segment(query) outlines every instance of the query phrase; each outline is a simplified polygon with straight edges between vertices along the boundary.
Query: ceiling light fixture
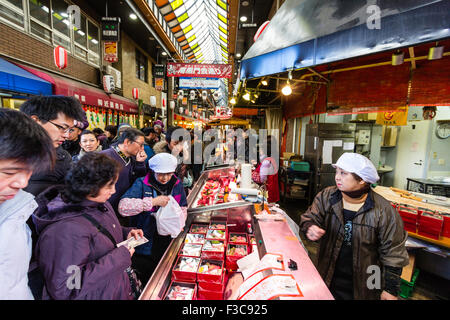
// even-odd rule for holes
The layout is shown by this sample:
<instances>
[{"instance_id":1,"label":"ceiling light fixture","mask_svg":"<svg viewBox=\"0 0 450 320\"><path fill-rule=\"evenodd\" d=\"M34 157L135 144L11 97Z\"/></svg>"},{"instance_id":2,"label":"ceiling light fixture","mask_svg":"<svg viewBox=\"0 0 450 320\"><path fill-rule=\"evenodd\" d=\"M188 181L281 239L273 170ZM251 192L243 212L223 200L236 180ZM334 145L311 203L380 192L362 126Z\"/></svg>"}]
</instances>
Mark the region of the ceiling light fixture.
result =
<instances>
[{"instance_id":1,"label":"ceiling light fixture","mask_svg":"<svg viewBox=\"0 0 450 320\"><path fill-rule=\"evenodd\" d=\"M132 12L129 16L129 18L133 20L137 20L137 15L133 13Z\"/></svg>"},{"instance_id":2,"label":"ceiling light fixture","mask_svg":"<svg viewBox=\"0 0 450 320\"><path fill-rule=\"evenodd\" d=\"M247 21L247 17L245 16L241 16L240 19L241 22L246 22Z\"/></svg>"},{"instance_id":3,"label":"ceiling light fixture","mask_svg":"<svg viewBox=\"0 0 450 320\"><path fill-rule=\"evenodd\" d=\"M241 58L241 54L240 53L236 53L236 58Z\"/></svg>"},{"instance_id":4,"label":"ceiling light fixture","mask_svg":"<svg viewBox=\"0 0 450 320\"><path fill-rule=\"evenodd\" d=\"M243 99L247 101L250 101L250 94L251 93L247 92L243 95Z\"/></svg>"},{"instance_id":5,"label":"ceiling light fixture","mask_svg":"<svg viewBox=\"0 0 450 320\"><path fill-rule=\"evenodd\" d=\"M236 101L235 97L232 97L230 101L230 104L234 105L235 103L236 105Z\"/></svg>"},{"instance_id":6,"label":"ceiling light fixture","mask_svg":"<svg viewBox=\"0 0 450 320\"><path fill-rule=\"evenodd\" d=\"M263 78L261 81L261 85L266 86L268 85L268 82L266 78Z\"/></svg>"},{"instance_id":7,"label":"ceiling light fixture","mask_svg":"<svg viewBox=\"0 0 450 320\"><path fill-rule=\"evenodd\" d=\"M392 65L395 66L403 64L404 60L404 54L403 52L397 51L397 52L392 54Z\"/></svg>"},{"instance_id":8,"label":"ceiling light fixture","mask_svg":"<svg viewBox=\"0 0 450 320\"><path fill-rule=\"evenodd\" d=\"M163 56L167 56L167 53L164 51L162 51L161 54Z\"/></svg>"}]
</instances>

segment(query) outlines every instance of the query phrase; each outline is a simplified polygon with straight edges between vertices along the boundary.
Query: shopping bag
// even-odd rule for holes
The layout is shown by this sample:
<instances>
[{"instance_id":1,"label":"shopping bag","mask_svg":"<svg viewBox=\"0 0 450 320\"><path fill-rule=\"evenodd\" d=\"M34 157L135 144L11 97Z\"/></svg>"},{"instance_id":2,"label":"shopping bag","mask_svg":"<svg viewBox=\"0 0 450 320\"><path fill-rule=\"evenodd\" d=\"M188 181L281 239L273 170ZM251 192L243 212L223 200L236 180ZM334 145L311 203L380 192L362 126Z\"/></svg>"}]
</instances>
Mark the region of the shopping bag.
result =
<instances>
[{"instance_id":1,"label":"shopping bag","mask_svg":"<svg viewBox=\"0 0 450 320\"><path fill-rule=\"evenodd\" d=\"M155 216L158 234L164 236L169 235L173 238L176 238L183 229L185 225L186 216L181 208L175 199L171 195L168 204L164 207L160 207L154 216Z\"/></svg>"}]
</instances>

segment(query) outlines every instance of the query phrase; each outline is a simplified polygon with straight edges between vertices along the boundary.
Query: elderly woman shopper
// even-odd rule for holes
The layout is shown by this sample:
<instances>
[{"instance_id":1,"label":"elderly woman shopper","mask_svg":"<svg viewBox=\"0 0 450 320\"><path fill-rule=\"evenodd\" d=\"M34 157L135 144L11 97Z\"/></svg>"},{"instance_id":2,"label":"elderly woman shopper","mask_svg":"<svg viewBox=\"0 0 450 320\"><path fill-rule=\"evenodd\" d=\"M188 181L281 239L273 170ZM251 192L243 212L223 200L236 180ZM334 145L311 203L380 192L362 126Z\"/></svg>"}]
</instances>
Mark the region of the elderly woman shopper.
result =
<instances>
[{"instance_id":1,"label":"elderly woman shopper","mask_svg":"<svg viewBox=\"0 0 450 320\"><path fill-rule=\"evenodd\" d=\"M187 201L182 182L174 173L177 166L177 161L176 157L168 153L159 153L151 158L149 161L150 172L143 178L138 178L132 187L123 195L119 205L119 213L124 216L131 216L131 225L144 230L144 235L149 241L149 242L137 248L135 256L133 258L133 264L143 283L147 282L160 260L171 241L171 236L162 236L157 233L156 226L156 221L154 215L160 207L165 207L168 203L170 194L175 199L181 208L185 217L187 214Z\"/></svg>"},{"instance_id":2,"label":"elderly woman shopper","mask_svg":"<svg viewBox=\"0 0 450 320\"><path fill-rule=\"evenodd\" d=\"M85 130L81 133L80 138L80 143L81 149L78 155L73 156L72 161L75 163L79 160L86 154L90 152L98 151L102 151L102 146L100 146L100 142L97 137L92 131L88 130Z\"/></svg>"},{"instance_id":3,"label":"elderly woman shopper","mask_svg":"<svg viewBox=\"0 0 450 320\"><path fill-rule=\"evenodd\" d=\"M99 153L89 153L76 163L67 176L64 190L60 192L58 188L50 188L39 196L36 200L39 206L33 217L39 236L36 251L36 255L40 269L45 280L43 299L130 300L136 298L139 293L136 287L140 284L134 281L131 265L131 258L135 249L124 246L117 247L117 244L132 237L139 238L143 236L142 230L121 227L111 206L107 201L115 191L115 183L118 177L119 165L107 156Z\"/></svg>"},{"instance_id":4,"label":"elderly woman shopper","mask_svg":"<svg viewBox=\"0 0 450 320\"><path fill-rule=\"evenodd\" d=\"M317 266L319 272L336 299L370 299L393 300L397 298L402 268L408 264L408 254L405 247L407 236L400 216L386 199L373 191L370 186L379 179L376 169L370 160L360 154L352 153L344 153L333 166L336 170L335 180L336 186L326 188L316 196L312 205L301 217L300 228L309 240L314 241L320 240L319 245Z\"/></svg>"}]
</instances>

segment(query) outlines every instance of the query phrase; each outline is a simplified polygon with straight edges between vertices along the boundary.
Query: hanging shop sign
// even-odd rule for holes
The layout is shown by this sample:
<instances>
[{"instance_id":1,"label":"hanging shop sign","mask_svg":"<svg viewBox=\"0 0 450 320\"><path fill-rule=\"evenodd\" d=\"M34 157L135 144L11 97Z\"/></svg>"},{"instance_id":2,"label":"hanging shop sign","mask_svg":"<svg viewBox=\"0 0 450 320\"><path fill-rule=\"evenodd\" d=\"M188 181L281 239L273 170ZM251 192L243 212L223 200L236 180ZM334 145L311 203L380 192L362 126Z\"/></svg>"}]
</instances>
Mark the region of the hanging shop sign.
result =
<instances>
[{"instance_id":1,"label":"hanging shop sign","mask_svg":"<svg viewBox=\"0 0 450 320\"><path fill-rule=\"evenodd\" d=\"M220 80L217 78L196 78L190 77L192 78L181 77L179 80L179 86L180 88L193 89L218 89L220 86Z\"/></svg>"},{"instance_id":2,"label":"hanging shop sign","mask_svg":"<svg viewBox=\"0 0 450 320\"><path fill-rule=\"evenodd\" d=\"M161 64L156 64L152 66L153 72L153 74L155 78L164 78L165 74L165 65Z\"/></svg>"},{"instance_id":3,"label":"hanging shop sign","mask_svg":"<svg viewBox=\"0 0 450 320\"><path fill-rule=\"evenodd\" d=\"M114 41L105 41L104 44L103 48L104 56L104 60L107 62L113 63L118 62L118 47L117 45L118 43Z\"/></svg>"},{"instance_id":4,"label":"hanging shop sign","mask_svg":"<svg viewBox=\"0 0 450 320\"><path fill-rule=\"evenodd\" d=\"M67 67L67 53L66 49L61 46L58 46L54 48L54 60L55 64L59 69L63 69Z\"/></svg>"},{"instance_id":5,"label":"hanging shop sign","mask_svg":"<svg viewBox=\"0 0 450 320\"><path fill-rule=\"evenodd\" d=\"M232 74L232 64L197 64L175 63L167 63L167 76L172 77L191 77L214 78L231 78Z\"/></svg>"},{"instance_id":6,"label":"hanging shop sign","mask_svg":"<svg viewBox=\"0 0 450 320\"><path fill-rule=\"evenodd\" d=\"M164 88L164 79L162 78L155 78L155 89L159 91L162 91Z\"/></svg>"},{"instance_id":7,"label":"hanging shop sign","mask_svg":"<svg viewBox=\"0 0 450 320\"><path fill-rule=\"evenodd\" d=\"M101 26L102 30L101 35L101 40L106 41L110 41L119 42L120 40L120 17L102 17L101 20Z\"/></svg>"},{"instance_id":8,"label":"hanging shop sign","mask_svg":"<svg viewBox=\"0 0 450 320\"><path fill-rule=\"evenodd\" d=\"M105 92L108 93L113 93L115 89L115 81L113 76L109 75L104 75L103 78L103 87Z\"/></svg>"},{"instance_id":9,"label":"hanging shop sign","mask_svg":"<svg viewBox=\"0 0 450 320\"><path fill-rule=\"evenodd\" d=\"M377 116L376 123L381 125L398 126L403 126L407 124L408 107L404 107L402 111L386 112L381 112L377 113Z\"/></svg>"},{"instance_id":10,"label":"hanging shop sign","mask_svg":"<svg viewBox=\"0 0 450 320\"><path fill-rule=\"evenodd\" d=\"M187 105L188 103L187 97L183 97L182 100L182 105Z\"/></svg>"},{"instance_id":11,"label":"hanging shop sign","mask_svg":"<svg viewBox=\"0 0 450 320\"><path fill-rule=\"evenodd\" d=\"M228 119L232 117L233 113L232 114L232 109L227 107L216 107L216 111L215 116L216 119Z\"/></svg>"}]
</instances>

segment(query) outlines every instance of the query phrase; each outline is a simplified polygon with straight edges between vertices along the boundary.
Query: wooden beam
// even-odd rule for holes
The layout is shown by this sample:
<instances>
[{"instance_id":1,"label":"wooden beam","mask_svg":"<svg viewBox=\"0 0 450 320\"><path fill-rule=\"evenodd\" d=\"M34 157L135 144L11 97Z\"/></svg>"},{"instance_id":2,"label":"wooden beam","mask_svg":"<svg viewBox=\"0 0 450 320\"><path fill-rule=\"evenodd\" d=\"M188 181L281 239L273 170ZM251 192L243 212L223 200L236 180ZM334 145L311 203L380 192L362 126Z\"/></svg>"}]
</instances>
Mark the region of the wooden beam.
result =
<instances>
[{"instance_id":1,"label":"wooden beam","mask_svg":"<svg viewBox=\"0 0 450 320\"><path fill-rule=\"evenodd\" d=\"M416 65L415 58L414 47L409 47L409 54L411 58L411 63L413 71L414 70L416 69Z\"/></svg>"}]
</instances>

